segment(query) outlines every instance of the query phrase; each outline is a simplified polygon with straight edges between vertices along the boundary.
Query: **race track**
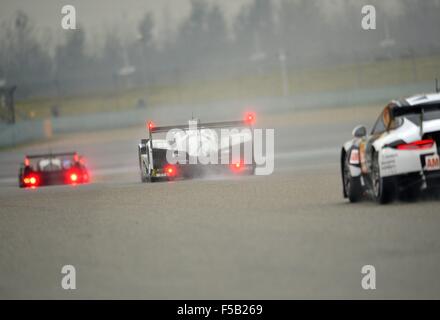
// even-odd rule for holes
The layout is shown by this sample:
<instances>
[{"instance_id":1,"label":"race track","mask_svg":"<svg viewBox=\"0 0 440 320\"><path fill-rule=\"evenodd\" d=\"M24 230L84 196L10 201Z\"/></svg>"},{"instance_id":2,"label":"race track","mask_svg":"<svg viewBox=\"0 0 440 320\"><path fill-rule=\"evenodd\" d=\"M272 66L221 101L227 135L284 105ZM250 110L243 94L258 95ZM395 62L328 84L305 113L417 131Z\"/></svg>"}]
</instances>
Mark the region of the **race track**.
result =
<instances>
[{"instance_id":1,"label":"race track","mask_svg":"<svg viewBox=\"0 0 440 320\"><path fill-rule=\"evenodd\" d=\"M63 186L24 190L17 189L16 172L24 154L45 151L50 147L45 142L0 152L0 298L58 298L229 299L355 298L368 299L395 298L440 298L440 201L430 194L415 203L399 203L383 206L367 201L357 204L350 204L342 198L338 162L340 144L350 138L352 128L361 122L371 126L381 108L295 110L291 112L271 113L259 109L258 127L275 128L276 165L273 175L238 178L218 177L196 180L141 184L137 170L137 142L144 134L143 127L59 136L49 144L53 151L76 150L85 155L92 172L93 183L82 186ZM376 290L364 291L361 286L361 268L365 265L375 265L377 275ZM68 264L76 267L77 289L65 291L61 287L61 267ZM220 114L205 113L207 120L231 120L232 110L219 119Z\"/></svg>"}]
</instances>

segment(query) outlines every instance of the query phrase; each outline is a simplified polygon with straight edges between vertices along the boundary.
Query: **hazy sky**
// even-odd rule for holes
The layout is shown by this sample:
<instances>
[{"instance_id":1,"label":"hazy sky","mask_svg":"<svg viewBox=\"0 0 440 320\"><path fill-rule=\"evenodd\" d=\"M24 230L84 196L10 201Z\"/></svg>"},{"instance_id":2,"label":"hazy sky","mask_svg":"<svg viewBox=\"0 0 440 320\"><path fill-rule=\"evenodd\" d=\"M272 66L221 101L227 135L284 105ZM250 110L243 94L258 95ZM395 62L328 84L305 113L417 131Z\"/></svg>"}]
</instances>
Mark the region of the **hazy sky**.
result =
<instances>
[{"instance_id":1,"label":"hazy sky","mask_svg":"<svg viewBox=\"0 0 440 320\"><path fill-rule=\"evenodd\" d=\"M61 9L63 5L68 4L74 5L77 11L77 23L81 24L88 31L93 31L92 34L97 35L107 31L120 33L122 35L132 34L135 36L137 24L143 15L147 12L153 13L157 24L156 34L160 34L165 29L167 24L169 29L174 29L183 18L189 13L190 7L190 0L0 0L0 20L4 20L10 18L18 10L22 10L30 16L41 33L45 30L50 30L54 37L58 39L63 32L60 25L61 17ZM252 0L205 0L205 1L218 4L225 13L227 19L232 19L239 10L242 5Z\"/></svg>"},{"instance_id":2,"label":"hazy sky","mask_svg":"<svg viewBox=\"0 0 440 320\"><path fill-rule=\"evenodd\" d=\"M99 48L103 43L104 35L108 33L117 33L121 39L132 39L137 37L137 25L144 14L149 11L154 15L156 26L154 31L159 43L166 30L172 32L189 13L190 7L190 0L0 0L0 23L13 17L17 10L22 10L29 15L37 28L37 34L46 38L53 45L64 39L64 32L70 32L61 29L61 7L66 4L75 5L77 12L77 23L83 26L87 32L87 41L94 48ZM254 0L202 0L207 2L217 4L223 10L228 21L232 21L243 5L249 3ZM318 9L326 16L330 17L334 15L339 18L344 6L359 0L326 0L321 2ZM402 9L400 0L381 1L381 6L391 15L398 15ZM275 4L280 0L274 0ZM380 0L370 0L376 2Z\"/></svg>"}]
</instances>

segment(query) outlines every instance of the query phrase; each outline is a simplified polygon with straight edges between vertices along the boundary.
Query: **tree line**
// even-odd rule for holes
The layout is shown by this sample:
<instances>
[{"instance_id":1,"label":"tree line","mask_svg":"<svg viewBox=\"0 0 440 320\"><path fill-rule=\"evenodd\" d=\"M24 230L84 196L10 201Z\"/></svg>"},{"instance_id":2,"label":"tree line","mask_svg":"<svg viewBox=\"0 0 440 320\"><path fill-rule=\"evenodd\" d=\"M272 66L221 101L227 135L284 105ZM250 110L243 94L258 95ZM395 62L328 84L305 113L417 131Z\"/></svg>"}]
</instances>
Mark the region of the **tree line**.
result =
<instances>
[{"instance_id":1,"label":"tree line","mask_svg":"<svg viewBox=\"0 0 440 320\"><path fill-rule=\"evenodd\" d=\"M398 13L385 6L386 1L372 0L368 1L334 0L336 10L330 11L324 4L325 0L255 0L243 7L229 27L220 6L201 0L191 0L191 12L178 27L174 36L164 39L159 46L153 36L156 25L152 14L147 12L141 20L136 22L138 34L130 40L122 39L114 33L109 32L105 37L103 47L92 55L86 47L86 37L93 35L93 31L82 28L66 32L64 42L51 51L51 39L37 34L35 25L25 12L20 12L2 25L0 33L0 79L5 79L8 84L19 85L18 96L25 97L44 95L67 95L102 90L118 90L128 87L137 87L257 74L263 74L277 67L281 55L285 56L288 69L322 66L421 55L434 55L440 53L440 18L440 2L436 0L413 1L401 0ZM377 9L377 30L367 31L361 29L361 7L366 4L374 4Z\"/></svg>"}]
</instances>

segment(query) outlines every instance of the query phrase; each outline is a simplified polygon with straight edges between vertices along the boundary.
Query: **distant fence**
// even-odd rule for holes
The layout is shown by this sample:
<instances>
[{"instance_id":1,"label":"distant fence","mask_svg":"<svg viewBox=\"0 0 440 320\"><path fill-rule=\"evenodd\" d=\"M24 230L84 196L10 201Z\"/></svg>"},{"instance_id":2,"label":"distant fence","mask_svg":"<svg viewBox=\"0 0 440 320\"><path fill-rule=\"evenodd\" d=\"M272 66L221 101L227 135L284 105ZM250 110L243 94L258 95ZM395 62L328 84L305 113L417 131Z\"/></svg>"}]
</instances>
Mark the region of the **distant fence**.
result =
<instances>
[{"instance_id":1,"label":"distant fence","mask_svg":"<svg viewBox=\"0 0 440 320\"><path fill-rule=\"evenodd\" d=\"M0 125L0 147L7 147L29 142L47 139L54 134L92 131L97 130L114 129L142 125L149 119L156 119L158 109L167 109L167 114L174 114L173 121L181 121L177 118L177 112L172 111L187 109L190 113L191 106L164 106L151 110L147 109L118 112L112 112L55 118L43 120L28 120L8 125ZM299 109L355 106L364 104L385 103L392 99L408 96L416 93L431 92L435 89L433 83L419 83L417 84L356 90L322 92L311 94L300 94L288 97L277 97L259 98L251 102L258 106L257 111L267 111L271 113L278 113L289 112ZM226 105L236 106L237 102L232 103L223 102L219 103L212 103L207 106L198 106L199 109L221 110Z\"/></svg>"}]
</instances>

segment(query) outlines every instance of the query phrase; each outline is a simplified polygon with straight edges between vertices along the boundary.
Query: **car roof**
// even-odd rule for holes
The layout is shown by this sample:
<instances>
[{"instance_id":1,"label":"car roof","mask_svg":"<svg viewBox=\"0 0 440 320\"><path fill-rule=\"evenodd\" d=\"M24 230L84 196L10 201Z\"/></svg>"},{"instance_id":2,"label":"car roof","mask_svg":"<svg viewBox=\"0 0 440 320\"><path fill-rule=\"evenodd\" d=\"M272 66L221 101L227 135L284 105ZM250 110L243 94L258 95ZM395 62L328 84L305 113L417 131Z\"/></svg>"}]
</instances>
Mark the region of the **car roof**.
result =
<instances>
[{"instance_id":1,"label":"car roof","mask_svg":"<svg viewBox=\"0 0 440 320\"><path fill-rule=\"evenodd\" d=\"M415 106L432 103L440 103L440 93L430 93L426 94L420 94L411 96L404 99L393 101L396 106L399 107L410 107Z\"/></svg>"}]
</instances>

